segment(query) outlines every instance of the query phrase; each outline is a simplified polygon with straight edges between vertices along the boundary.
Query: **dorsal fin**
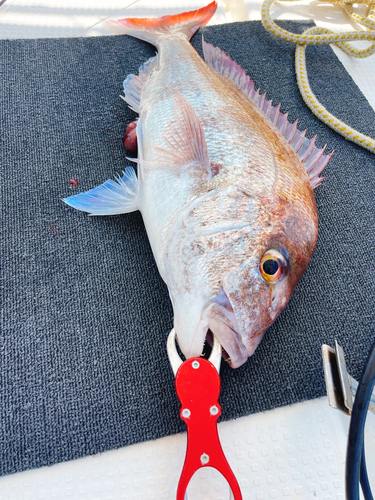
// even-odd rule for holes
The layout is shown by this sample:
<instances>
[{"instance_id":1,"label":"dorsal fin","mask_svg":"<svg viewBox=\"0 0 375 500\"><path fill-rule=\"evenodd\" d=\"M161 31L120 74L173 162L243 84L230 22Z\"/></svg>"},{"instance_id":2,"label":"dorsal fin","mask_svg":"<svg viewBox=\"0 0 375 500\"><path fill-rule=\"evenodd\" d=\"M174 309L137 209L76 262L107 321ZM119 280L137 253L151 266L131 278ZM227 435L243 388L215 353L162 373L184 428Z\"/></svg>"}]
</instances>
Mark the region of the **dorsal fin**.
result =
<instances>
[{"instance_id":1,"label":"dorsal fin","mask_svg":"<svg viewBox=\"0 0 375 500\"><path fill-rule=\"evenodd\" d=\"M254 83L242 68L228 56L225 52L211 44L206 43L202 35L203 50L205 62L225 77L231 80L267 117L278 129L298 155L308 174L312 187L315 188L322 182L323 178L318 177L330 159L331 155L323 155L325 148L320 149L315 146L316 136L310 140L305 137L306 131L300 131L297 127L298 119L295 123L288 122L288 113L284 114L280 112L280 105L276 106L272 106L272 101L266 99L266 93L260 94L259 89L255 92Z\"/></svg>"},{"instance_id":2,"label":"dorsal fin","mask_svg":"<svg viewBox=\"0 0 375 500\"><path fill-rule=\"evenodd\" d=\"M224 76L231 80L252 100L255 94L254 87L254 82L239 65L235 62L223 51L219 48L205 42L203 35L202 36L202 41L204 58L207 63Z\"/></svg>"}]
</instances>

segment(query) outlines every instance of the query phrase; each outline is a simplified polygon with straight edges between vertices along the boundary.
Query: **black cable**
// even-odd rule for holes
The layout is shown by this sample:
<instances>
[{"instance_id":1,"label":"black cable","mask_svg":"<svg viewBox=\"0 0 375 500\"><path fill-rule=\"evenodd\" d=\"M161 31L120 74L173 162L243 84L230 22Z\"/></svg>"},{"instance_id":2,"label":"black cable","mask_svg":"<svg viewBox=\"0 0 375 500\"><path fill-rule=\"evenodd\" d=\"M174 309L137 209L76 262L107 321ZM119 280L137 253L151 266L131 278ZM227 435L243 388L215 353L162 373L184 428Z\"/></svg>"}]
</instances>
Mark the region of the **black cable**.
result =
<instances>
[{"instance_id":1,"label":"black cable","mask_svg":"<svg viewBox=\"0 0 375 500\"><path fill-rule=\"evenodd\" d=\"M353 407L349 431L346 464L346 492L347 500L359 500L359 484L361 461L361 456L364 455L364 430L367 413L375 381L375 342L371 349L359 383ZM364 500L372 500L371 489L370 496ZM362 467L366 467L364 458Z\"/></svg>"},{"instance_id":2,"label":"black cable","mask_svg":"<svg viewBox=\"0 0 375 500\"><path fill-rule=\"evenodd\" d=\"M365 446L363 445L361 457L360 468L360 482L362 490L365 500L374 500L372 495L371 488L368 477L365 456Z\"/></svg>"}]
</instances>

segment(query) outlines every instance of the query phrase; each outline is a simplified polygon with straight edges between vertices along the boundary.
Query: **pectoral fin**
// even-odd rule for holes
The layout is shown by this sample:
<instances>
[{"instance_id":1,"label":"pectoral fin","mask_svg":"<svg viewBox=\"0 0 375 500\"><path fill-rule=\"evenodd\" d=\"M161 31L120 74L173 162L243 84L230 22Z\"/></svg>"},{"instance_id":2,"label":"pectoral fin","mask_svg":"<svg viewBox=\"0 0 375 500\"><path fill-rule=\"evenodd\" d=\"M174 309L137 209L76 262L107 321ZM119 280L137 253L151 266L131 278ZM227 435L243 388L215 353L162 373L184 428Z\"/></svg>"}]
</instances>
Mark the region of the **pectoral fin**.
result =
<instances>
[{"instance_id":1,"label":"pectoral fin","mask_svg":"<svg viewBox=\"0 0 375 500\"><path fill-rule=\"evenodd\" d=\"M150 169L155 168L171 172L178 175L188 170L196 170L212 175L210 164L208 157L207 146L202 125L198 117L192 107L179 92L171 90L173 94L174 110L167 131L163 137L166 143L166 147L162 148L156 148L155 159L151 165L145 165Z\"/></svg>"},{"instance_id":2,"label":"pectoral fin","mask_svg":"<svg viewBox=\"0 0 375 500\"><path fill-rule=\"evenodd\" d=\"M113 215L122 213L126 213L138 210L137 203L138 180L133 168L128 167L125 170L122 177L117 177L115 181L110 179L99 186L88 191L68 198L63 199L64 202L76 209L87 212L91 215Z\"/></svg>"}]
</instances>

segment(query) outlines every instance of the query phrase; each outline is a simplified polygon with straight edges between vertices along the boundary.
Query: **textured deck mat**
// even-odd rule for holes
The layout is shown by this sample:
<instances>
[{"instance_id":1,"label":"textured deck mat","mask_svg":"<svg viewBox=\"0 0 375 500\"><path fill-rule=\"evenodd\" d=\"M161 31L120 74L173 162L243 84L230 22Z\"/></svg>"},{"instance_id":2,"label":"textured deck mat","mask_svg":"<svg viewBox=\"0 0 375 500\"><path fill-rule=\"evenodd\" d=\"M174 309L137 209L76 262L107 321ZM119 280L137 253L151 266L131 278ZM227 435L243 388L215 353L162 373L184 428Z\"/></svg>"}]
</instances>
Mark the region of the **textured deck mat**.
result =
<instances>
[{"instance_id":1,"label":"textured deck mat","mask_svg":"<svg viewBox=\"0 0 375 500\"><path fill-rule=\"evenodd\" d=\"M128 164L121 139L128 122L136 117L119 98L123 79L155 53L153 46L125 36L80 39L50 39L1 41L0 73L3 84L0 97L1 275L0 390L0 473L4 474L55 463L184 430L165 346L173 320L167 289L158 275L140 213L93 219L64 205L59 199L97 186ZM312 135L318 134L318 146L328 144L327 151L335 150L316 195L320 219L320 233L316 254L285 311L266 335L255 355L236 371L223 364L221 401L224 420L324 395L325 391L320 345L338 339L347 356L348 370L358 378L373 337L375 282L374 276L375 156L344 140L319 122L306 108L296 88L294 69L294 46L271 38L257 21L204 28L205 40L219 46L244 67L257 84L276 103ZM321 101L335 114L367 134L375 136L375 114L329 48L308 48L308 62L311 84ZM310 23L289 21L284 26L302 32ZM201 35L194 36L193 45L201 51ZM68 182L72 178L80 180L78 187Z\"/></svg>"}]
</instances>

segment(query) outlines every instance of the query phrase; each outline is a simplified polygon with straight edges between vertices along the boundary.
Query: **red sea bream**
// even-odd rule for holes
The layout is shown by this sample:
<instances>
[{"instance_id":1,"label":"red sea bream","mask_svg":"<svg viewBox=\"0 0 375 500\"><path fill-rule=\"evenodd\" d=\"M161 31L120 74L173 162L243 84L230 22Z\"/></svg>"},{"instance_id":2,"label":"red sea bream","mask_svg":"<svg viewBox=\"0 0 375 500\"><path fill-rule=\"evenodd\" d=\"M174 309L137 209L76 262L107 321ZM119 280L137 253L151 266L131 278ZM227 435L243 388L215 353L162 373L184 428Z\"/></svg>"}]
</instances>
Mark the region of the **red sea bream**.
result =
<instances>
[{"instance_id":1,"label":"red sea bream","mask_svg":"<svg viewBox=\"0 0 375 500\"><path fill-rule=\"evenodd\" d=\"M124 82L125 100L139 115L136 131L138 142L138 176L132 168L126 168L122 178L107 181L99 187L64 200L71 206L95 215L107 215L140 210L159 271L168 288L174 311L174 326L181 350L187 358L200 355L209 330L218 338L231 367L239 367L253 354L265 332L283 310L310 260L316 245L318 226L317 212L313 190L321 181L319 175L330 158L310 140L275 107L254 89L254 83L228 55L203 40L204 61L188 42L192 35L209 21L216 9L216 1L197 11L154 19L127 19L110 22L112 30L145 40L157 47L158 53L141 67L138 76L130 74Z\"/></svg>"}]
</instances>

